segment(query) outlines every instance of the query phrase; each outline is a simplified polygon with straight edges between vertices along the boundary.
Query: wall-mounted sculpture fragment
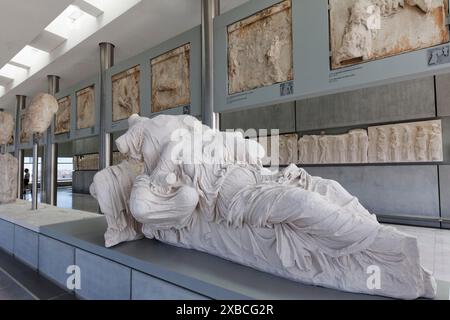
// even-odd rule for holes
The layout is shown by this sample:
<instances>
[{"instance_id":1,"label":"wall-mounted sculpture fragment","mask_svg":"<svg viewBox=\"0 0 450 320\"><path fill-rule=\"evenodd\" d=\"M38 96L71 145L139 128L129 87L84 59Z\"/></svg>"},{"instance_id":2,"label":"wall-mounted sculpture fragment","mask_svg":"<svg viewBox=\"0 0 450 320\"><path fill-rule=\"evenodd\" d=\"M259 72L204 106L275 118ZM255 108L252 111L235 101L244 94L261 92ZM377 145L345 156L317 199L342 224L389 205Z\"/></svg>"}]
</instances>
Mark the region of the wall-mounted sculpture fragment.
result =
<instances>
[{"instance_id":1,"label":"wall-mounted sculpture fragment","mask_svg":"<svg viewBox=\"0 0 450 320\"><path fill-rule=\"evenodd\" d=\"M99 168L99 154L86 154L88 155L74 156L74 170L77 171L97 171Z\"/></svg>"},{"instance_id":2,"label":"wall-mounted sculpture fragment","mask_svg":"<svg viewBox=\"0 0 450 320\"><path fill-rule=\"evenodd\" d=\"M370 145L369 152L369 159L371 163L402 162L435 162L443 161L443 150L442 129L441 120L429 121L370 127L369 132Z\"/></svg>"},{"instance_id":3,"label":"wall-mounted sculpture fragment","mask_svg":"<svg viewBox=\"0 0 450 320\"><path fill-rule=\"evenodd\" d=\"M298 164L298 134L290 134L288 135L283 135L279 136L279 161L280 165Z\"/></svg>"},{"instance_id":4,"label":"wall-mounted sculpture fragment","mask_svg":"<svg viewBox=\"0 0 450 320\"><path fill-rule=\"evenodd\" d=\"M18 160L9 153L1 154L0 155L0 204L3 204L13 202L17 199L17 189L18 167ZM0 147L5 151L7 151L2 148L7 145L10 141L14 131L14 118L7 112L0 111Z\"/></svg>"},{"instance_id":5,"label":"wall-mounted sculpture fragment","mask_svg":"<svg viewBox=\"0 0 450 320\"><path fill-rule=\"evenodd\" d=\"M84 129L94 127L95 123L95 90L94 86L91 86L79 91L76 93L77 109L77 129Z\"/></svg>"},{"instance_id":6,"label":"wall-mounted sculpture fragment","mask_svg":"<svg viewBox=\"0 0 450 320\"><path fill-rule=\"evenodd\" d=\"M287 0L268 8L229 26L227 30L228 34L228 86L229 94L233 94L288 81L294 79L293 62L292 17L292 7L291 0Z\"/></svg>"},{"instance_id":7,"label":"wall-mounted sculpture fragment","mask_svg":"<svg viewBox=\"0 0 450 320\"><path fill-rule=\"evenodd\" d=\"M190 88L190 56L191 44L186 44L182 46L157 57L151 60L151 76L152 108L153 113L159 112L177 107L189 105L191 103Z\"/></svg>"},{"instance_id":8,"label":"wall-mounted sculpture fragment","mask_svg":"<svg viewBox=\"0 0 450 320\"><path fill-rule=\"evenodd\" d=\"M357 163L367 163L368 159L368 146L369 144L367 131L363 129L351 130L348 134L336 135L305 135L298 141L299 159L299 163L304 164L334 164Z\"/></svg>"},{"instance_id":9,"label":"wall-mounted sculpture fragment","mask_svg":"<svg viewBox=\"0 0 450 320\"><path fill-rule=\"evenodd\" d=\"M133 114L140 114L140 66L135 66L135 67L115 75L112 78L112 119L114 122L126 119Z\"/></svg>"},{"instance_id":10,"label":"wall-mounted sculpture fragment","mask_svg":"<svg viewBox=\"0 0 450 320\"><path fill-rule=\"evenodd\" d=\"M6 145L10 143L14 133L14 119L12 115L6 112L2 111L0 111L0 146Z\"/></svg>"},{"instance_id":11,"label":"wall-mounted sculpture fragment","mask_svg":"<svg viewBox=\"0 0 450 320\"><path fill-rule=\"evenodd\" d=\"M448 11L447 0L330 0L330 31L332 58L332 69L396 55L449 42L449 31L446 25L446 16Z\"/></svg>"},{"instance_id":12,"label":"wall-mounted sculpture fragment","mask_svg":"<svg viewBox=\"0 0 450 320\"><path fill-rule=\"evenodd\" d=\"M55 134L60 134L67 133L70 131L71 109L71 98L72 97L68 96L58 100L58 104L59 106L55 119Z\"/></svg>"}]
</instances>

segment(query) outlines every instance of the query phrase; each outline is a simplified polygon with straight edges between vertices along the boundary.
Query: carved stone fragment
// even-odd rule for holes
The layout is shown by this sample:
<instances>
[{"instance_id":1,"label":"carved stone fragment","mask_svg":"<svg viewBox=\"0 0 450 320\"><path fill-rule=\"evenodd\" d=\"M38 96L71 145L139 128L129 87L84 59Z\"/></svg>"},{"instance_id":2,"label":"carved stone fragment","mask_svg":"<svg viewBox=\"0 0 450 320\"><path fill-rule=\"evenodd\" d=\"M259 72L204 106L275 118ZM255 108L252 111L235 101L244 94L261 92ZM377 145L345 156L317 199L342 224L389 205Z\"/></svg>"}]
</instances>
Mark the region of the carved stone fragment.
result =
<instances>
[{"instance_id":1,"label":"carved stone fragment","mask_svg":"<svg viewBox=\"0 0 450 320\"><path fill-rule=\"evenodd\" d=\"M443 161L443 152L442 129L440 120L388 125L369 128L369 136L370 140L369 157L370 162L374 163L381 162L428 162Z\"/></svg>"},{"instance_id":2,"label":"carved stone fragment","mask_svg":"<svg viewBox=\"0 0 450 320\"><path fill-rule=\"evenodd\" d=\"M445 0L330 0L330 11L332 63L333 69L366 61L375 60L441 44L449 41L449 32L445 20L448 9Z\"/></svg>"},{"instance_id":3,"label":"carved stone fragment","mask_svg":"<svg viewBox=\"0 0 450 320\"><path fill-rule=\"evenodd\" d=\"M6 112L0 111L0 146L3 145L9 144L13 136L14 130L14 120L11 114L10 114Z\"/></svg>"},{"instance_id":4,"label":"carved stone fragment","mask_svg":"<svg viewBox=\"0 0 450 320\"><path fill-rule=\"evenodd\" d=\"M191 101L190 92L190 54L191 44L186 44L151 60L152 88L152 112L158 112L177 107L189 105Z\"/></svg>"},{"instance_id":5,"label":"carved stone fragment","mask_svg":"<svg viewBox=\"0 0 450 320\"><path fill-rule=\"evenodd\" d=\"M59 108L57 100L53 96L49 94L44 93L40 93L34 97L30 105L25 109L24 116L21 129L26 132L24 137L31 137L32 134L43 134L50 126L53 119Z\"/></svg>"},{"instance_id":6,"label":"carved stone fragment","mask_svg":"<svg viewBox=\"0 0 450 320\"><path fill-rule=\"evenodd\" d=\"M17 189L18 167L18 160L10 154L0 154L0 175L1 179L0 188L0 204L10 203L15 201L17 198Z\"/></svg>"},{"instance_id":7,"label":"carved stone fragment","mask_svg":"<svg viewBox=\"0 0 450 320\"><path fill-rule=\"evenodd\" d=\"M334 164L357 163L367 163L368 159L368 150L369 144L367 131L363 129L358 129L352 130L349 133L340 135L324 135L319 136L313 135L305 135L298 141L299 155L299 163L304 164Z\"/></svg>"},{"instance_id":8,"label":"carved stone fragment","mask_svg":"<svg viewBox=\"0 0 450 320\"><path fill-rule=\"evenodd\" d=\"M112 78L112 113L113 113L112 117L113 121L118 121L126 119L132 115L140 113L140 91L139 87L140 83L140 66L136 66L128 70L115 75Z\"/></svg>"},{"instance_id":9,"label":"carved stone fragment","mask_svg":"<svg viewBox=\"0 0 450 320\"><path fill-rule=\"evenodd\" d=\"M58 107L58 112L56 113L55 124L55 134L59 134L68 133L70 130L71 100L70 95L59 100L58 101L59 109Z\"/></svg>"},{"instance_id":10,"label":"carved stone fragment","mask_svg":"<svg viewBox=\"0 0 450 320\"><path fill-rule=\"evenodd\" d=\"M77 129L84 129L94 127L95 123L95 90L94 86L91 86L79 91L76 93L77 103Z\"/></svg>"},{"instance_id":11,"label":"carved stone fragment","mask_svg":"<svg viewBox=\"0 0 450 320\"><path fill-rule=\"evenodd\" d=\"M233 24L228 27L228 68L229 94L233 94L288 81L293 79L293 56L292 33L292 21L291 0L287 0L268 8L249 17Z\"/></svg>"}]
</instances>

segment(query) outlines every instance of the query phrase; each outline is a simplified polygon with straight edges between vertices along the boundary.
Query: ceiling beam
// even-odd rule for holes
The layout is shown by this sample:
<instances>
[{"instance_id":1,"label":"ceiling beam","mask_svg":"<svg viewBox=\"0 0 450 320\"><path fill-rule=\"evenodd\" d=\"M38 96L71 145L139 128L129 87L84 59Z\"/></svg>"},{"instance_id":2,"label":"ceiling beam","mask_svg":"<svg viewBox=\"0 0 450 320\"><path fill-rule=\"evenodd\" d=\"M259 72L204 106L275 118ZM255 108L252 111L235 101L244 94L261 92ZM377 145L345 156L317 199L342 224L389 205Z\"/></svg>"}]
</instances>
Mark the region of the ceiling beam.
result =
<instances>
[{"instance_id":1,"label":"ceiling beam","mask_svg":"<svg viewBox=\"0 0 450 320\"><path fill-rule=\"evenodd\" d=\"M7 87L14 79L0 75L0 86Z\"/></svg>"},{"instance_id":2,"label":"ceiling beam","mask_svg":"<svg viewBox=\"0 0 450 320\"><path fill-rule=\"evenodd\" d=\"M31 67L17 62L11 61L7 63L16 67L21 68L28 71L30 68Z\"/></svg>"}]
</instances>

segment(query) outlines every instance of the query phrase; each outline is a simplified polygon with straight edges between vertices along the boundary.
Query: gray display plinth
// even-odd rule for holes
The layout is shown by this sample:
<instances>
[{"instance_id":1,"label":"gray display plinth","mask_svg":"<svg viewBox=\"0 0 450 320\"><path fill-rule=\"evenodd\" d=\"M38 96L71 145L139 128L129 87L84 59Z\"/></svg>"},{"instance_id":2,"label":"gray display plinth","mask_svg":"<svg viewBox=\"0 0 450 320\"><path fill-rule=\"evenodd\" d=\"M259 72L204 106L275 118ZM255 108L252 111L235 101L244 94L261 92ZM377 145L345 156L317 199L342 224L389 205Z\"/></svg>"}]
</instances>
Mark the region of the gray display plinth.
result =
<instances>
[{"instance_id":1,"label":"gray display plinth","mask_svg":"<svg viewBox=\"0 0 450 320\"><path fill-rule=\"evenodd\" d=\"M293 299L304 300L355 299L359 300L374 299L386 299L381 297L348 293L324 288L305 285L262 272L201 252L170 246L154 240L145 239L122 244L110 249L104 247L104 235L107 225L105 217L73 210L66 210L48 206L41 206L47 215L38 221L39 214L34 214L36 220L31 221L26 212L19 210L28 202L23 201L13 205L0 206L0 248L32 266L49 279L69 291L66 284L72 273L67 273L68 267L76 266L80 268L81 288L75 290L75 294L82 299L133 299L137 300L150 299L176 299L181 300L222 299ZM448 283L438 282L439 298L448 299ZM44 220L64 219L65 215L69 221L56 224L47 224Z\"/></svg>"}]
</instances>

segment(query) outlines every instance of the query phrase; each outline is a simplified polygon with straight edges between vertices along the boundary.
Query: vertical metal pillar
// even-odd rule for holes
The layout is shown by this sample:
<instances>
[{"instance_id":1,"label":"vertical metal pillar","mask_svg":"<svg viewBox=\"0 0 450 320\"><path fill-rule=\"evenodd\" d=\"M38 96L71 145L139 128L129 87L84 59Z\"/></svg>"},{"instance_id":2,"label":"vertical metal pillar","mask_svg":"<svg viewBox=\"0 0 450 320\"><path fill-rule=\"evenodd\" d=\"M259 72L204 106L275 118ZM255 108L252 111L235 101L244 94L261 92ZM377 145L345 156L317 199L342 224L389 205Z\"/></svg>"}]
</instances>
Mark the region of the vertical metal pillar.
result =
<instances>
[{"instance_id":1,"label":"vertical metal pillar","mask_svg":"<svg viewBox=\"0 0 450 320\"><path fill-rule=\"evenodd\" d=\"M16 95L16 110L15 137L14 141L15 145L15 156L18 160L19 165L18 168L18 191L17 189L19 199L23 199L24 187L23 183L24 179L24 152L19 148L21 143L20 139L21 131L20 122L22 110L26 109L26 96L20 95Z\"/></svg>"},{"instance_id":2,"label":"vertical metal pillar","mask_svg":"<svg viewBox=\"0 0 450 320\"><path fill-rule=\"evenodd\" d=\"M37 184L38 178L38 145L40 137L38 134L33 134L33 168L32 173L33 171L32 188L32 210L37 210L38 206L38 182Z\"/></svg>"},{"instance_id":3,"label":"vertical metal pillar","mask_svg":"<svg viewBox=\"0 0 450 320\"><path fill-rule=\"evenodd\" d=\"M3 144L5 145L0 145L0 154L6 154L7 152L7 144ZM4 108L0 108L0 112L4 112Z\"/></svg>"},{"instance_id":4,"label":"vertical metal pillar","mask_svg":"<svg viewBox=\"0 0 450 320\"><path fill-rule=\"evenodd\" d=\"M213 68L214 64L214 57L213 53L214 49L213 22L214 17L220 15L220 0L202 0L202 101L202 120L204 124L209 126L214 129L219 129L219 115L214 113L214 72Z\"/></svg>"},{"instance_id":5,"label":"vertical metal pillar","mask_svg":"<svg viewBox=\"0 0 450 320\"><path fill-rule=\"evenodd\" d=\"M57 152L58 146L52 140L51 127L47 131L46 144L44 148L44 155L42 159L41 190L42 190L42 202L55 206L57 205ZM54 96L59 92L60 88L60 77L53 75L47 75L48 83L48 93Z\"/></svg>"},{"instance_id":6,"label":"vertical metal pillar","mask_svg":"<svg viewBox=\"0 0 450 320\"><path fill-rule=\"evenodd\" d=\"M114 52L115 46L110 43L103 42L99 44L100 50L100 58L101 80L101 95L100 118L100 133L99 140L100 144L99 155L99 164L100 170L104 169L110 166L112 162L112 147L111 134L107 132L106 123L106 119L112 115L107 113L106 102L106 94L111 94L106 92L105 85L106 84L105 77L105 71L112 67L114 64Z\"/></svg>"}]
</instances>

